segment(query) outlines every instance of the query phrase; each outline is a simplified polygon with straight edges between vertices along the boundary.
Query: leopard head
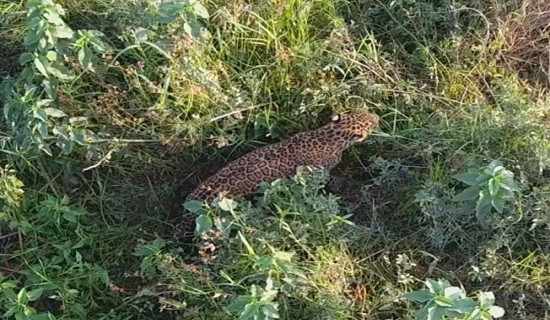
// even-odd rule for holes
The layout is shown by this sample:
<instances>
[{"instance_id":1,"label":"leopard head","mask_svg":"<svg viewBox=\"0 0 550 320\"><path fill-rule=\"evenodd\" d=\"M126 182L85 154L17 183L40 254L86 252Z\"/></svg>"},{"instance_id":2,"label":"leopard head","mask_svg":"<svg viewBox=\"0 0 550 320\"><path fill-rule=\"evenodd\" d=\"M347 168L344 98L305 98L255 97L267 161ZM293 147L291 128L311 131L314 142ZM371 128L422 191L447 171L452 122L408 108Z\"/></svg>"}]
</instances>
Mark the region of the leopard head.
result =
<instances>
[{"instance_id":1,"label":"leopard head","mask_svg":"<svg viewBox=\"0 0 550 320\"><path fill-rule=\"evenodd\" d=\"M338 144L344 148L346 148L350 146L364 141L371 133L375 129L379 128L379 118L376 114L364 111L360 111L358 112L350 112L335 114L331 117L331 122L324 128L331 139L335 139Z\"/></svg>"}]
</instances>

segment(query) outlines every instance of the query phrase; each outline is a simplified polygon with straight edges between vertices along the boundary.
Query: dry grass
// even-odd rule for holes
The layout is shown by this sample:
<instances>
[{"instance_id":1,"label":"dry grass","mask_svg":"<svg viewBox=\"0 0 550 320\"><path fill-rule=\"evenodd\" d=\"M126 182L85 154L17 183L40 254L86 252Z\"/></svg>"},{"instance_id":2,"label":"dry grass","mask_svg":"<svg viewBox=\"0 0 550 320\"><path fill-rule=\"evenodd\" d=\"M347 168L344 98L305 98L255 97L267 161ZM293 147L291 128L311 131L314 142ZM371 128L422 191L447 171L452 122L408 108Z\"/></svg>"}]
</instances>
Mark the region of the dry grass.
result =
<instances>
[{"instance_id":1,"label":"dry grass","mask_svg":"<svg viewBox=\"0 0 550 320\"><path fill-rule=\"evenodd\" d=\"M550 85L550 2L545 0L524 0L520 12L516 12L509 15L506 19L498 21L493 31L496 39L502 41L502 46L499 50L503 62L510 68L517 71L523 78L535 78L546 85Z\"/></svg>"}]
</instances>

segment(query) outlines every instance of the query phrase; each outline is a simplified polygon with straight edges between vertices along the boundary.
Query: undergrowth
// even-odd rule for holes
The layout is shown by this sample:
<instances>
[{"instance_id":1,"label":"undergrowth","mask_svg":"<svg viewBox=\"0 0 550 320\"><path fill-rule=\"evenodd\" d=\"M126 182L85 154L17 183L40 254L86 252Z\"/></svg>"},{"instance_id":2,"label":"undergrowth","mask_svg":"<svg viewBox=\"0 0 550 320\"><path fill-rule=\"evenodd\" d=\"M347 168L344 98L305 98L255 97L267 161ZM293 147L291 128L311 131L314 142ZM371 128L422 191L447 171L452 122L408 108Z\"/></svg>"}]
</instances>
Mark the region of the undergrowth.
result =
<instances>
[{"instance_id":1,"label":"undergrowth","mask_svg":"<svg viewBox=\"0 0 550 320\"><path fill-rule=\"evenodd\" d=\"M6 319L438 319L549 319L550 299L550 107L548 96L548 5L543 1L393 1L347 0L230 1L0 0L0 62L2 119L0 123L0 310ZM349 186L335 194L324 189L327 172L302 168L295 176L263 185L255 196L247 199L217 199L213 204L187 203L186 208L197 212L197 237L188 243L174 235L187 192L232 159L254 149L326 123L331 113L366 108L380 115L381 128L364 143L348 150L335 172L348 180Z\"/></svg>"}]
</instances>

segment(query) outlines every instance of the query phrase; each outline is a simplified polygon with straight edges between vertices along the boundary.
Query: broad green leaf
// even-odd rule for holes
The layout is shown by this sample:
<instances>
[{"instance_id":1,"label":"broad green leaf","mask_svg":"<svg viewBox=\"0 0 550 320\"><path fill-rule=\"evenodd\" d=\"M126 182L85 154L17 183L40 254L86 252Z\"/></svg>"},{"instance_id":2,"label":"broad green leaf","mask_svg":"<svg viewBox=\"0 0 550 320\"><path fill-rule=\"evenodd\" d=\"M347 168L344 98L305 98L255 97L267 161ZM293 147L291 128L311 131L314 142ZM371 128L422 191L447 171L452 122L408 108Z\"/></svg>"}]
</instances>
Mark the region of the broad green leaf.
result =
<instances>
[{"instance_id":1,"label":"broad green leaf","mask_svg":"<svg viewBox=\"0 0 550 320\"><path fill-rule=\"evenodd\" d=\"M195 230L197 235L199 235L206 231L211 230L213 225L212 220L207 214L203 214L203 215L198 216L196 220L196 226Z\"/></svg>"},{"instance_id":2,"label":"broad green leaf","mask_svg":"<svg viewBox=\"0 0 550 320\"><path fill-rule=\"evenodd\" d=\"M450 284L445 280L441 280L437 281L428 278L426 281L426 286L431 290L429 291L435 294L443 294L443 290L446 288L450 286Z\"/></svg>"},{"instance_id":3,"label":"broad green leaf","mask_svg":"<svg viewBox=\"0 0 550 320\"><path fill-rule=\"evenodd\" d=\"M15 314L18 310L19 309L19 305L13 305L15 306L11 306L3 315L3 318L8 318Z\"/></svg>"},{"instance_id":4,"label":"broad green leaf","mask_svg":"<svg viewBox=\"0 0 550 320\"><path fill-rule=\"evenodd\" d=\"M217 202L219 203L217 203L220 209L227 212L231 212L233 210L237 207L237 203L234 200L226 198L222 198L222 199Z\"/></svg>"},{"instance_id":5,"label":"broad green leaf","mask_svg":"<svg viewBox=\"0 0 550 320\"><path fill-rule=\"evenodd\" d=\"M451 176L455 179L465 183L468 185L472 186L478 184L476 179L479 177L479 173L475 172L466 172L468 173L464 173Z\"/></svg>"},{"instance_id":6,"label":"broad green leaf","mask_svg":"<svg viewBox=\"0 0 550 320\"><path fill-rule=\"evenodd\" d=\"M26 52L22 54L19 59L19 63L20 65L24 65L29 62L33 60L34 58L33 54L29 52Z\"/></svg>"},{"instance_id":7,"label":"broad green leaf","mask_svg":"<svg viewBox=\"0 0 550 320\"><path fill-rule=\"evenodd\" d=\"M253 302L248 303L240 314L238 319L241 320L245 320L258 316L260 312L260 305L257 303L253 301Z\"/></svg>"},{"instance_id":8,"label":"broad green leaf","mask_svg":"<svg viewBox=\"0 0 550 320\"><path fill-rule=\"evenodd\" d=\"M443 289L445 290L444 291L444 296L453 300L460 299L458 298L463 298L465 295L463 291L458 287L454 286Z\"/></svg>"},{"instance_id":9,"label":"broad green leaf","mask_svg":"<svg viewBox=\"0 0 550 320\"><path fill-rule=\"evenodd\" d=\"M412 301L422 303L426 302L434 298L434 296L429 290L423 289L424 290L420 290L408 293L404 295L405 298Z\"/></svg>"},{"instance_id":10,"label":"broad green leaf","mask_svg":"<svg viewBox=\"0 0 550 320\"><path fill-rule=\"evenodd\" d=\"M190 36L194 38L196 38L200 37L202 28L201 24L197 21L191 21L184 23L184 31Z\"/></svg>"},{"instance_id":11,"label":"broad green leaf","mask_svg":"<svg viewBox=\"0 0 550 320\"><path fill-rule=\"evenodd\" d=\"M228 311L233 313L240 312L244 309L247 304L251 302L251 297L249 296L239 296L225 309Z\"/></svg>"},{"instance_id":12,"label":"broad green leaf","mask_svg":"<svg viewBox=\"0 0 550 320\"><path fill-rule=\"evenodd\" d=\"M491 204L491 197L489 192L488 189L484 189L484 190L480 192L480 196L477 205L478 207L482 207L487 206Z\"/></svg>"},{"instance_id":13,"label":"broad green leaf","mask_svg":"<svg viewBox=\"0 0 550 320\"><path fill-rule=\"evenodd\" d=\"M38 42L42 36L42 32L41 32L37 30L30 30L25 37L24 40L23 44L26 46L29 46Z\"/></svg>"},{"instance_id":14,"label":"broad green leaf","mask_svg":"<svg viewBox=\"0 0 550 320\"><path fill-rule=\"evenodd\" d=\"M479 193L479 187L475 186L472 186L467 188L458 194L453 198L453 201L468 201L475 200L480 196Z\"/></svg>"},{"instance_id":15,"label":"broad green leaf","mask_svg":"<svg viewBox=\"0 0 550 320\"><path fill-rule=\"evenodd\" d=\"M262 310L267 317L270 318L275 319L279 319L279 314L277 308L278 310L278 304L274 303L272 303L264 305Z\"/></svg>"},{"instance_id":16,"label":"broad green leaf","mask_svg":"<svg viewBox=\"0 0 550 320\"><path fill-rule=\"evenodd\" d=\"M44 14L44 16L48 22L57 26L64 25L64 21L62 19L56 12L50 11L46 11Z\"/></svg>"},{"instance_id":17,"label":"broad green leaf","mask_svg":"<svg viewBox=\"0 0 550 320\"><path fill-rule=\"evenodd\" d=\"M441 320L445 314L445 310L447 309L438 306L434 306L434 307L428 309L428 314L426 319L429 320Z\"/></svg>"},{"instance_id":18,"label":"broad green leaf","mask_svg":"<svg viewBox=\"0 0 550 320\"><path fill-rule=\"evenodd\" d=\"M198 1L197 1L193 3L193 6L195 14L201 18L206 19L210 18L209 17L209 14L207 9Z\"/></svg>"},{"instance_id":19,"label":"broad green leaf","mask_svg":"<svg viewBox=\"0 0 550 320\"><path fill-rule=\"evenodd\" d=\"M42 99L36 102L36 107L40 108L44 108L50 105L54 102L53 101L52 99Z\"/></svg>"},{"instance_id":20,"label":"broad green leaf","mask_svg":"<svg viewBox=\"0 0 550 320\"><path fill-rule=\"evenodd\" d=\"M273 254L273 258L284 261L289 262L291 261L293 254L291 253L280 251L278 251Z\"/></svg>"},{"instance_id":21,"label":"broad green leaf","mask_svg":"<svg viewBox=\"0 0 550 320\"><path fill-rule=\"evenodd\" d=\"M500 189L499 183L496 178L491 178L488 182L488 186L489 194L493 197L497 195Z\"/></svg>"},{"instance_id":22,"label":"broad green leaf","mask_svg":"<svg viewBox=\"0 0 550 320\"><path fill-rule=\"evenodd\" d=\"M34 58L34 64L35 66L42 75L47 78L49 77L49 75L47 71L47 67L49 67L49 62L43 58L41 57L38 57Z\"/></svg>"},{"instance_id":23,"label":"broad green leaf","mask_svg":"<svg viewBox=\"0 0 550 320\"><path fill-rule=\"evenodd\" d=\"M512 179L508 179L502 183L501 186L503 188L510 191L515 192L520 192L521 190L514 180Z\"/></svg>"},{"instance_id":24,"label":"broad green leaf","mask_svg":"<svg viewBox=\"0 0 550 320\"><path fill-rule=\"evenodd\" d=\"M71 39L74 35L74 33L72 29L66 25L62 25L64 26L58 26L55 30L55 32L58 38L67 39Z\"/></svg>"},{"instance_id":25,"label":"broad green leaf","mask_svg":"<svg viewBox=\"0 0 550 320\"><path fill-rule=\"evenodd\" d=\"M199 201L190 201L188 202L187 202L183 205L185 209L191 212L195 213L203 207L203 202Z\"/></svg>"},{"instance_id":26,"label":"broad green leaf","mask_svg":"<svg viewBox=\"0 0 550 320\"><path fill-rule=\"evenodd\" d=\"M488 174L492 174L498 167L503 167L503 163L499 160L494 160L490 162L486 170Z\"/></svg>"},{"instance_id":27,"label":"broad green leaf","mask_svg":"<svg viewBox=\"0 0 550 320\"><path fill-rule=\"evenodd\" d=\"M86 48L83 48L78 51L78 55L77 57L80 64L86 68L92 68L92 53L90 49L85 47Z\"/></svg>"},{"instance_id":28,"label":"broad green leaf","mask_svg":"<svg viewBox=\"0 0 550 320\"><path fill-rule=\"evenodd\" d=\"M69 69L62 64L58 62L52 62L52 63L47 69L49 73L61 80L65 80L69 81L74 79L74 75L72 75Z\"/></svg>"},{"instance_id":29,"label":"broad green leaf","mask_svg":"<svg viewBox=\"0 0 550 320\"><path fill-rule=\"evenodd\" d=\"M42 295L43 291L43 289L41 288L36 289L32 290L27 293L28 299L30 301L34 301L38 299Z\"/></svg>"},{"instance_id":30,"label":"broad green leaf","mask_svg":"<svg viewBox=\"0 0 550 320\"><path fill-rule=\"evenodd\" d=\"M28 302L28 298L26 288L22 288L19 292L17 296L17 302L20 304L26 304Z\"/></svg>"},{"instance_id":31,"label":"broad green leaf","mask_svg":"<svg viewBox=\"0 0 550 320\"><path fill-rule=\"evenodd\" d=\"M469 298L464 298L466 299L462 299L456 300L450 310L463 314L467 314L472 312L477 306L477 304L473 299Z\"/></svg>"},{"instance_id":32,"label":"broad green leaf","mask_svg":"<svg viewBox=\"0 0 550 320\"><path fill-rule=\"evenodd\" d=\"M30 318L30 320L55 320L55 318L52 314L48 312L49 313L43 313L32 315Z\"/></svg>"},{"instance_id":33,"label":"broad green leaf","mask_svg":"<svg viewBox=\"0 0 550 320\"><path fill-rule=\"evenodd\" d=\"M442 295L436 295L434 299L437 305L444 307L451 307L453 304L453 300Z\"/></svg>"},{"instance_id":34,"label":"broad green leaf","mask_svg":"<svg viewBox=\"0 0 550 320\"><path fill-rule=\"evenodd\" d=\"M43 109L46 114L50 117L57 118L66 117L67 115L61 110L54 108L49 107Z\"/></svg>"},{"instance_id":35,"label":"broad green leaf","mask_svg":"<svg viewBox=\"0 0 550 320\"><path fill-rule=\"evenodd\" d=\"M499 197L494 197L496 198L492 198L491 204L498 212L502 214L502 213L504 209L504 203L505 203L504 199L503 199Z\"/></svg>"},{"instance_id":36,"label":"broad green leaf","mask_svg":"<svg viewBox=\"0 0 550 320\"><path fill-rule=\"evenodd\" d=\"M480 304L483 309L487 309L490 305L491 307L495 301L495 297L493 292L480 292L478 296L480 301Z\"/></svg>"}]
</instances>

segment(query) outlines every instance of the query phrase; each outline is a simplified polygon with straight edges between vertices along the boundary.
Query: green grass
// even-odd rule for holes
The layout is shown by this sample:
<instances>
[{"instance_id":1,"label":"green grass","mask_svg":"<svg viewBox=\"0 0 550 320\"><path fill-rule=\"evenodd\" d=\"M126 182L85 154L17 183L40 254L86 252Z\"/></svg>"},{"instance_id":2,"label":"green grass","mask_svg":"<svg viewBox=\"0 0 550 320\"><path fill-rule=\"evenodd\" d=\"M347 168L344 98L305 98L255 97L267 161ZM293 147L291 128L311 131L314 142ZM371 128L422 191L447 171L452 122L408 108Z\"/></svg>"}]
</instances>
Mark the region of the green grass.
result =
<instances>
[{"instance_id":1,"label":"green grass","mask_svg":"<svg viewBox=\"0 0 550 320\"><path fill-rule=\"evenodd\" d=\"M58 319L237 319L248 303L253 314L278 312L281 319L411 319L421 306L403 298L405 294L423 288L425 280L443 278L473 294L491 290L506 312L504 319L549 319L550 295L550 166L547 29L549 6L541 1L373 1L347 0L202 1L210 16L198 19L184 10L169 23L160 23L163 10L152 1L74 0L55 1L67 12L60 17L73 31L98 30L102 35L76 33L43 50L24 43L25 36L37 31L28 25L26 1L0 0L0 74L3 78L0 99L4 115L0 124L0 229L11 246L0 253L0 311L11 310L5 318L36 319L47 314ZM323 192L323 175L305 174L267 186L255 199L237 199L238 207L229 211L226 203L209 208L208 215L234 221L233 233L225 235L212 232L188 244L174 235L186 193L229 161L251 150L326 123L333 112L367 108L381 116L381 128L364 143L348 150L336 171L352 184L338 194ZM456 174L486 167L493 159L502 161L522 190L506 201L502 213L492 210L484 224L475 214L475 201L452 201L467 185L453 178ZM21 67L17 59L27 51L45 57L49 50L57 52L58 69L75 76L58 84L52 104L46 107L36 101L48 98L43 74L32 61ZM209 33L189 36L184 24L202 23ZM24 95L30 84L39 90ZM59 80L59 72L48 76Z\"/></svg>"}]
</instances>

